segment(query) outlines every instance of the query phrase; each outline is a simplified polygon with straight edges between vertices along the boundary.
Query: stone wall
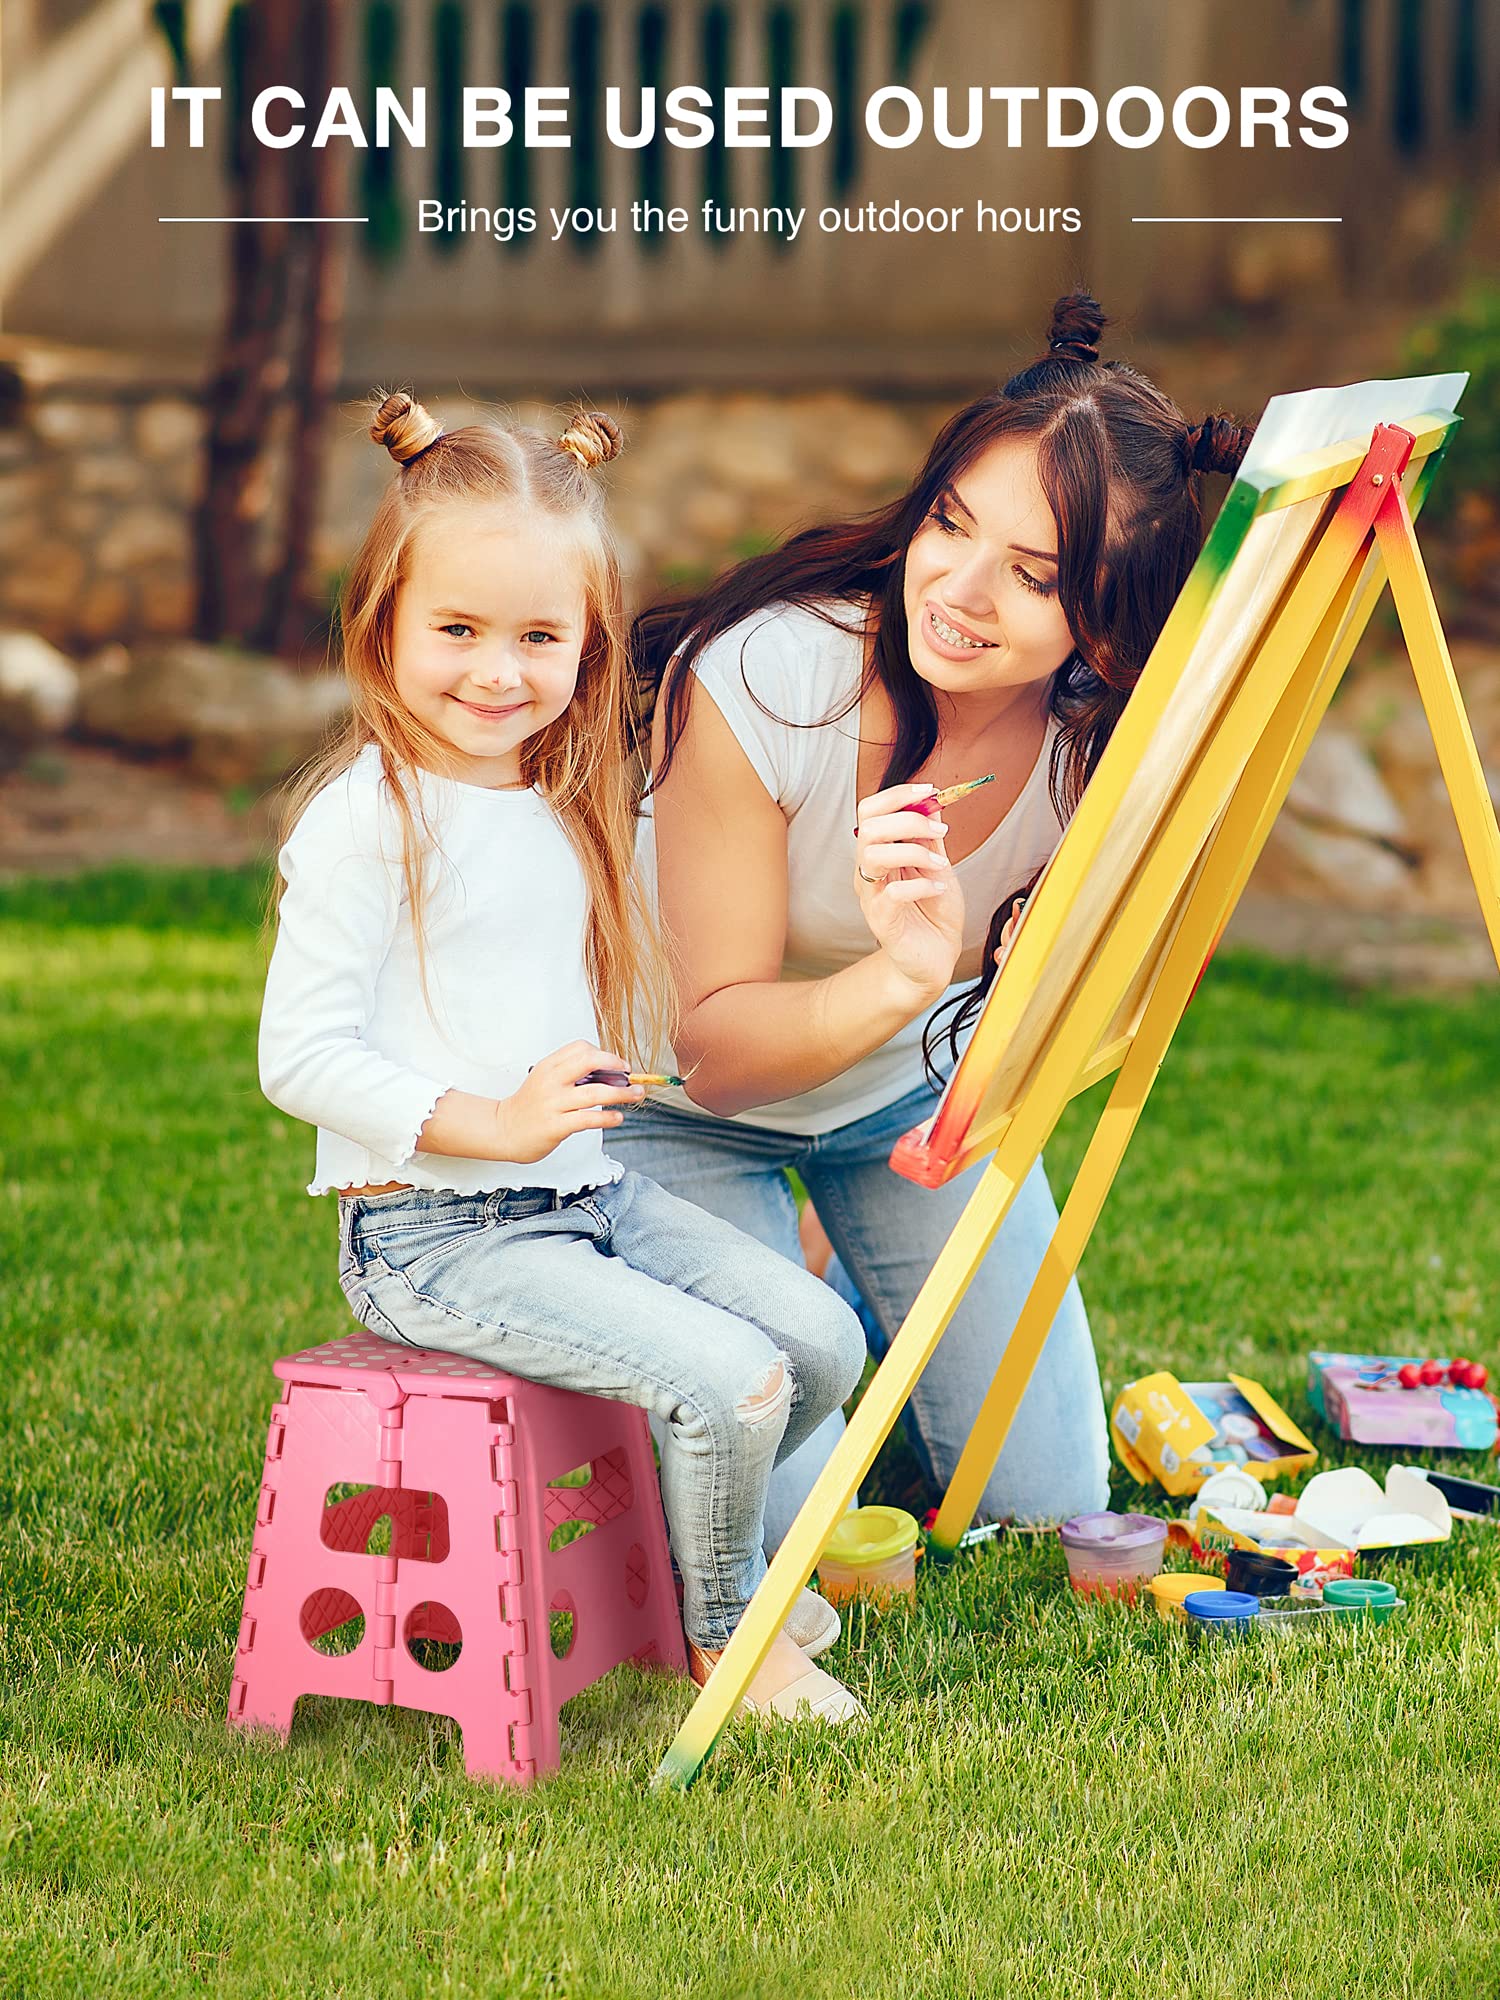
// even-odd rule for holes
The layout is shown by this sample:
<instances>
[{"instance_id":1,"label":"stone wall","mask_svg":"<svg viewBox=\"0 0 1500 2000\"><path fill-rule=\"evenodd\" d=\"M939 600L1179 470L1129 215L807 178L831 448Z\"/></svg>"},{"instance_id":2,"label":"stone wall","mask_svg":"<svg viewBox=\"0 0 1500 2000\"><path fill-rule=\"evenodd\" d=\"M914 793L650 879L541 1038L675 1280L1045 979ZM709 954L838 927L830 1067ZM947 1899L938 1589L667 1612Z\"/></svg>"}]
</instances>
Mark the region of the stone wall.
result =
<instances>
[{"instance_id":1,"label":"stone wall","mask_svg":"<svg viewBox=\"0 0 1500 2000\"><path fill-rule=\"evenodd\" d=\"M195 396L110 359L13 346L0 355L0 543L6 555L0 570L0 624L28 628L75 652L109 640L178 635L189 629L192 618L190 512L197 478L200 417Z\"/></svg>"},{"instance_id":2,"label":"stone wall","mask_svg":"<svg viewBox=\"0 0 1500 2000\"><path fill-rule=\"evenodd\" d=\"M192 626L191 512L200 474L201 408L197 373L179 366L11 337L0 346L0 625L33 630L78 655L102 643L183 636ZM1002 342L947 392L701 388L679 393L642 392L603 401L626 428L626 451L610 472L611 514L620 538L629 592L637 602L664 584L693 579L809 520L868 509L903 488L948 412L1031 357L1027 344ZM1213 408L1248 414L1290 383L1326 380L1329 345L1336 338L1345 380L1399 373L1410 314L1388 307L1336 325L1314 317L1257 340L1214 335L1183 343L1122 336L1117 348L1167 389L1191 417ZM324 606L392 470L365 435L355 383L330 420L325 493L305 586L311 606ZM432 383L415 384L446 425L465 422L480 405L431 395ZM516 406L527 420L552 424L558 411L525 401ZM579 387L600 389L614 377L585 373Z\"/></svg>"},{"instance_id":3,"label":"stone wall","mask_svg":"<svg viewBox=\"0 0 1500 2000\"><path fill-rule=\"evenodd\" d=\"M202 415L199 393L136 362L13 342L0 352L0 625L28 629L77 654L114 640L128 644L189 633L193 618L191 516L198 481ZM627 428L627 450L611 474L611 506L631 594L637 600L664 584L705 577L731 557L764 544L799 522L869 508L902 489L951 403L897 400L830 391L810 394L689 393L609 405ZM368 442L357 402L339 407L330 422L326 490L306 583L311 604L326 604L393 469L387 455ZM469 420L481 406L436 398L431 409L449 428ZM559 429L556 410L521 404L524 420Z\"/></svg>"}]
</instances>

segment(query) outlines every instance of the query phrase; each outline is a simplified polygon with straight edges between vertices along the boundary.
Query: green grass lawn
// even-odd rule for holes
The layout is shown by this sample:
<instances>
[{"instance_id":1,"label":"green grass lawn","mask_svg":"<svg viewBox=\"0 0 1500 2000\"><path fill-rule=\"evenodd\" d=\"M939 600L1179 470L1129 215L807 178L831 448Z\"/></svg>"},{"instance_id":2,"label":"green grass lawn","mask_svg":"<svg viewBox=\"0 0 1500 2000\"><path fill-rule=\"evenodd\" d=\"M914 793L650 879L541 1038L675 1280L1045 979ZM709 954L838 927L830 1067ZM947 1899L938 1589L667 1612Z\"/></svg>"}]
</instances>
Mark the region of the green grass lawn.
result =
<instances>
[{"instance_id":1,"label":"green grass lawn","mask_svg":"<svg viewBox=\"0 0 1500 2000\"><path fill-rule=\"evenodd\" d=\"M686 1797L650 1794L646 1781L689 1701L682 1684L620 1671L569 1706L562 1775L524 1794L465 1779L457 1730L441 1719L308 1699L287 1751L229 1734L223 1720L276 1355L343 1329L329 1205L304 1198L313 1142L260 1099L253 1060L262 959L250 876L116 877L0 889L0 1068L6 1109L0 1195L0 1325L13 1370L2 1462L0 1993L51 1994L750 1996L1126 1995L1155 1996L1492 1995L1500 1983L1500 1540L1477 1526L1399 1571L1410 1609L1384 1630L1326 1629L1204 1652L1142 1611L1074 1603L1054 1538L1012 1538L923 1578L915 1616L854 1620L831 1664L869 1704L860 1734L734 1729ZM1494 996L1438 1001L1348 993L1311 973L1226 957L1205 981L1163 1074L1084 1269L1107 1394L1147 1369L1255 1375L1309 1424L1302 1355L1319 1344L1475 1351L1495 1365L1500 1008ZM1059 1192L1074 1169L1093 1105L1075 1106L1049 1157Z\"/></svg>"}]
</instances>

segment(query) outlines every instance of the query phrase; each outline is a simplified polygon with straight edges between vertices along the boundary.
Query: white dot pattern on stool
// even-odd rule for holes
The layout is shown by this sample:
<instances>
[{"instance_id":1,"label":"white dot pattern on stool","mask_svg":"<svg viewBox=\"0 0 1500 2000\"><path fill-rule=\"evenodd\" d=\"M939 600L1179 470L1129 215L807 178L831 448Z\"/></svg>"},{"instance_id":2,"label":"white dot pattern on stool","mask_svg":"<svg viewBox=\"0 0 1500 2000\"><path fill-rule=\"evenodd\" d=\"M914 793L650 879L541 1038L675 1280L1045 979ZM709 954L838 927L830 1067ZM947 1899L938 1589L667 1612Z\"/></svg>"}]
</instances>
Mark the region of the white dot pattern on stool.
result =
<instances>
[{"instance_id":1,"label":"white dot pattern on stool","mask_svg":"<svg viewBox=\"0 0 1500 2000\"><path fill-rule=\"evenodd\" d=\"M341 1370L377 1370L405 1377L413 1375L436 1376L457 1380L486 1381L505 1376L505 1371L486 1363L436 1349L398 1347L363 1328L331 1341L303 1350L277 1365L277 1370L311 1367Z\"/></svg>"}]
</instances>

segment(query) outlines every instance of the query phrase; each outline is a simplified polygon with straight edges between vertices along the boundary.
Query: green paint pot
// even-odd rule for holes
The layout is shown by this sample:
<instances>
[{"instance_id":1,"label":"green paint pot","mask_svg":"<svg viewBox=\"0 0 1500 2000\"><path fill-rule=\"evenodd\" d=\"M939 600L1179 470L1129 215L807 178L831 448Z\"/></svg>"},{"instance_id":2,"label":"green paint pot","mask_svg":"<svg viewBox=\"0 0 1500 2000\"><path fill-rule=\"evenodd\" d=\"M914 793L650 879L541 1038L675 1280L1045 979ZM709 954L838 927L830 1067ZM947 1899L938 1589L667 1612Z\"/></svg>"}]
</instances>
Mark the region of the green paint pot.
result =
<instances>
[{"instance_id":1,"label":"green paint pot","mask_svg":"<svg viewBox=\"0 0 1500 2000\"><path fill-rule=\"evenodd\" d=\"M1381 1580L1361 1578L1332 1579L1324 1588L1323 1602L1336 1616L1357 1617L1368 1613L1378 1625L1387 1622L1397 1606L1398 1594L1394 1586Z\"/></svg>"}]
</instances>

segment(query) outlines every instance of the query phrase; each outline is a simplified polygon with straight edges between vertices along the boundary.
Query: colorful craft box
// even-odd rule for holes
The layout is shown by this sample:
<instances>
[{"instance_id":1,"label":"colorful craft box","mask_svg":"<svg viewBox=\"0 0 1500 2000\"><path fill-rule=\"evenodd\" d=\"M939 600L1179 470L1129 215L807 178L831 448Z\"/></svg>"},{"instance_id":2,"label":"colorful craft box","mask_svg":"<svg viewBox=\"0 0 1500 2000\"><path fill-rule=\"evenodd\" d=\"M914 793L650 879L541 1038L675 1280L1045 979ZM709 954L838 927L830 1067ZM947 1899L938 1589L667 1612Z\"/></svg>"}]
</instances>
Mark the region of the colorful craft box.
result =
<instances>
[{"instance_id":1,"label":"colorful craft box","mask_svg":"<svg viewBox=\"0 0 1500 2000\"><path fill-rule=\"evenodd\" d=\"M1493 1400L1483 1391L1441 1383L1411 1388L1377 1386L1378 1378L1389 1380L1401 1365L1428 1358L1315 1351L1309 1355L1309 1396L1318 1414L1343 1439L1364 1444L1439 1449L1485 1450L1495 1446L1500 1425Z\"/></svg>"},{"instance_id":2,"label":"colorful craft box","mask_svg":"<svg viewBox=\"0 0 1500 2000\"><path fill-rule=\"evenodd\" d=\"M1141 1483L1159 1482L1170 1495L1193 1494L1210 1474L1235 1465L1244 1466L1264 1481L1299 1471L1316 1462L1316 1448L1262 1386L1249 1379L1231 1375L1225 1382L1184 1384L1165 1370L1125 1386L1116 1401L1111 1418L1111 1433L1120 1462Z\"/></svg>"},{"instance_id":3,"label":"colorful craft box","mask_svg":"<svg viewBox=\"0 0 1500 2000\"><path fill-rule=\"evenodd\" d=\"M1334 1576L1351 1576L1358 1553L1442 1542L1451 1536L1451 1513L1445 1497L1425 1480L1421 1468L1391 1466L1383 1488L1361 1467L1338 1468L1318 1475L1305 1486L1293 1515L1263 1513L1231 1507L1200 1509L1192 1527L1195 1552L1200 1558L1232 1548L1252 1549L1282 1557L1296 1567L1298 1592L1320 1587Z\"/></svg>"}]
</instances>

